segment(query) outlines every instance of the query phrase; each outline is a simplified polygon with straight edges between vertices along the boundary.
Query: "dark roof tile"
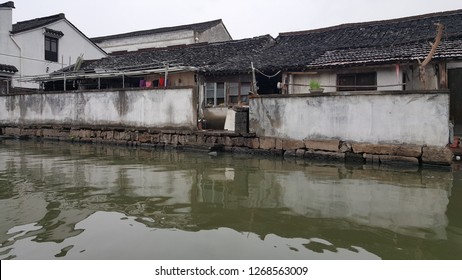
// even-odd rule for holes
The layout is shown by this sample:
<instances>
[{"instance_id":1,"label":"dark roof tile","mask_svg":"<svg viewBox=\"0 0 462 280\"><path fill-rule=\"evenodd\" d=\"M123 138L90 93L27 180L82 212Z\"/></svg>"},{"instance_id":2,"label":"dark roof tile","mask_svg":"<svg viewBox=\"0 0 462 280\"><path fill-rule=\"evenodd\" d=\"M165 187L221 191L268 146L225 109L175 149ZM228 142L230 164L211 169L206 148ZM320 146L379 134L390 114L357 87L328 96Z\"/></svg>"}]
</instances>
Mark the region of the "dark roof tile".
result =
<instances>
[{"instance_id":1,"label":"dark roof tile","mask_svg":"<svg viewBox=\"0 0 462 280\"><path fill-rule=\"evenodd\" d=\"M285 33L281 33L276 40L277 44L264 54L261 60L266 61L265 68L290 69L303 69L326 66L382 63L386 61L407 61L426 56L430 49L428 42L433 41L436 35L436 23L442 23L445 28L441 44L434 57L451 57L460 58L460 50L454 42L462 39L462 10L451 11L391 20L349 24L314 30Z\"/></svg>"},{"instance_id":2,"label":"dark roof tile","mask_svg":"<svg viewBox=\"0 0 462 280\"><path fill-rule=\"evenodd\" d=\"M3 72L14 73L18 72L18 69L14 66L12 65L0 64L0 72Z\"/></svg>"},{"instance_id":3,"label":"dark roof tile","mask_svg":"<svg viewBox=\"0 0 462 280\"><path fill-rule=\"evenodd\" d=\"M65 15L62 13L54 15L25 21L17 22L17 23L13 25L13 29L12 32L13 34L22 32L33 29L42 27L60 20L65 19Z\"/></svg>"},{"instance_id":4,"label":"dark roof tile","mask_svg":"<svg viewBox=\"0 0 462 280\"><path fill-rule=\"evenodd\" d=\"M107 57L99 60L87 61L81 66L82 71L92 71L96 69L105 70L137 70L161 68L167 64L170 66L180 66L195 67L200 71L208 73L213 72L250 72L250 68L251 62L267 48L274 43L274 39L269 35L246 39L205 44L193 44L180 47L171 47L124 53Z\"/></svg>"},{"instance_id":5,"label":"dark roof tile","mask_svg":"<svg viewBox=\"0 0 462 280\"><path fill-rule=\"evenodd\" d=\"M15 8L14 6L14 2L13 1L10 1L0 4L0 7Z\"/></svg>"}]
</instances>

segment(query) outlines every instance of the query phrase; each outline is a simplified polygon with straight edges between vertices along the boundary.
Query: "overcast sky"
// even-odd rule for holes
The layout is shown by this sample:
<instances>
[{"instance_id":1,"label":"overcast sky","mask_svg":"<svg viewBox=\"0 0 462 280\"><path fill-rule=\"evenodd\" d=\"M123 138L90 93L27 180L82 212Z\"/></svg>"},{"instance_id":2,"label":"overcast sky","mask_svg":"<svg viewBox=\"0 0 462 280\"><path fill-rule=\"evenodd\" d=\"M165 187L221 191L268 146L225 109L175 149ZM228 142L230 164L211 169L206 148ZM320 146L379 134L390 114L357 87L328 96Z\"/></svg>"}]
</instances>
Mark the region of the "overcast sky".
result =
<instances>
[{"instance_id":1,"label":"overcast sky","mask_svg":"<svg viewBox=\"0 0 462 280\"><path fill-rule=\"evenodd\" d=\"M13 22L21 21L61 13L65 13L67 19L89 37L94 37L148 29L187 24L218 19L222 19L233 39L246 38L269 34L275 37L281 32L306 30L336 25L344 23L371 21L395 18L449 10L462 9L462 1L458 0L333 0L326 1L316 0L197 0L193 1L177 0L158 1L154 0L65 0L14 0L16 8L13 12ZM2 4L8 0L0 0Z\"/></svg>"}]
</instances>

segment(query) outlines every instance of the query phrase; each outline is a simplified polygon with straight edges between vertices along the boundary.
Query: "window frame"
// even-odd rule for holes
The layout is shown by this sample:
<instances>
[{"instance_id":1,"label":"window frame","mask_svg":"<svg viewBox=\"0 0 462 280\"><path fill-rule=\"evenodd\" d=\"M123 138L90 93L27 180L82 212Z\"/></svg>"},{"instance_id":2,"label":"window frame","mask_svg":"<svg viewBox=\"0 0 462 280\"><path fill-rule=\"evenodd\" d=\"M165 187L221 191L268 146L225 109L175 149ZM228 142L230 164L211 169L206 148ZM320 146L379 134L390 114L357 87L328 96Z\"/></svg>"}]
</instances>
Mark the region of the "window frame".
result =
<instances>
[{"instance_id":1,"label":"window frame","mask_svg":"<svg viewBox=\"0 0 462 280\"><path fill-rule=\"evenodd\" d=\"M54 37L45 35L44 38L44 52L45 60L54 62L58 62L59 61L58 57L59 49L59 39ZM53 43L55 43L55 50L53 50Z\"/></svg>"},{"instance_id":2,"label":"window frame","mask_svg":"<svg viewBox=\"0 0 462 280\"><path fill-rule=\"evenodd\" d=\"M347 73L337 74L337 91L377 91L377 72L375 71L373 72L369 72ZM373 84L365 84L361 82L361 79L372 79L374 80ZM350 84L341 81L346 81L350 78Z\"/></svg>"},{"instance_id":3,"label":"window frame","mask_svg":"<svg viewBox=\"0 0 462 280\"><path fill-rule=\"evenodd\" d=\"M204 102L206 107L220 107L232 105L237 105L241 103L247 103L249 94L248 92L251 88L251 82L222 82L219 81L215 82L209 82L205 83L204 90ZM219 85L223 84L224 98L218 95L219 89L220 89ZM213 99L213 103L208 101ZM222 103L218 104L222 99Z\"/></svg>"}]
</instances>

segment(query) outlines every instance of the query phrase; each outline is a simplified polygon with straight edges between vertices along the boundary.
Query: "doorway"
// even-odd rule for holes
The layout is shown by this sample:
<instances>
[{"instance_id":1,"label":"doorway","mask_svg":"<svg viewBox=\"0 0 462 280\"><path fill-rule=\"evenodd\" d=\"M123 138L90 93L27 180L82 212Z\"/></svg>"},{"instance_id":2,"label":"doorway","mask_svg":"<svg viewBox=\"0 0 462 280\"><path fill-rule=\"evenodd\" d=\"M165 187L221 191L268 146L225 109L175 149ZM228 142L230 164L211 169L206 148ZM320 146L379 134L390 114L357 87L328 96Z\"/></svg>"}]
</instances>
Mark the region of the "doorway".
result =
<instances>
[{"instance_id":1,"label":"doorway","mask_svg":"<svg viewBox=\"0 0 462 280\"><path fill-rule=\"evenodd\" d=\"M457 136L462 136L462 68L458 68L454 69L448 69L448 83L450 91L450 118L454 125L454 134Z\"/></svg>"}]
</instances>

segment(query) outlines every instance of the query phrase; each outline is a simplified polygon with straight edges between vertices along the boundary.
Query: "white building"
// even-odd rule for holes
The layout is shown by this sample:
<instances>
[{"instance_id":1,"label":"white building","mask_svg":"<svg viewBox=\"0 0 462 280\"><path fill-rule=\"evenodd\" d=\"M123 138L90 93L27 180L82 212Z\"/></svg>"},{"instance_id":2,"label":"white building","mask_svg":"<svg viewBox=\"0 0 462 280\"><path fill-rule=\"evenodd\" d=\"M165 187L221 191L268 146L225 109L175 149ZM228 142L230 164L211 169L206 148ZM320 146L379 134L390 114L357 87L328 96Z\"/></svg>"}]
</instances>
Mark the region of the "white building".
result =
<instances>
[{"instance_id":1,"label":"white building","mask_svg":"<svg viewBox=\"0 0 462 280\"><path fill-rule=\"evenodd\" d=\"M44 75L75 63L77 58L82 54L84 59L98 59L106 56L106 52L94 43L70 22L66 19L64 14L60 14L19 22L12 24L12 11L14 8L14 2L10 1L0 5L0 64L14 66L18 71L13 77L13 81L12 85L15 87L38 88L38 84L33 82L33 78L39 75Z\"/></svg>"},{"instance_id":2,"label":"white building","mask_svg":"<svg viewBox=\"0 0 462 280\"><path fill-rule=\"evenodd\" d=\"M151 48L161 48L176 45L185 45L197 43L209 43L233 40L231 36L227 30L221 19L217 20L192 24L146 30L93 38L91 39L108 53L118 52L133 51Z\"/></svg>"}]
</instances>

